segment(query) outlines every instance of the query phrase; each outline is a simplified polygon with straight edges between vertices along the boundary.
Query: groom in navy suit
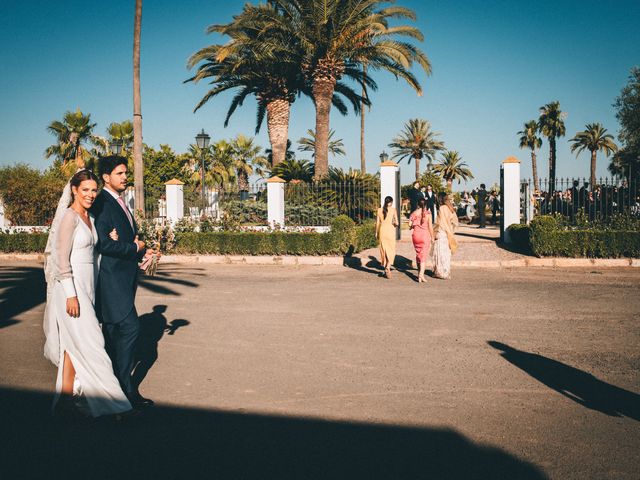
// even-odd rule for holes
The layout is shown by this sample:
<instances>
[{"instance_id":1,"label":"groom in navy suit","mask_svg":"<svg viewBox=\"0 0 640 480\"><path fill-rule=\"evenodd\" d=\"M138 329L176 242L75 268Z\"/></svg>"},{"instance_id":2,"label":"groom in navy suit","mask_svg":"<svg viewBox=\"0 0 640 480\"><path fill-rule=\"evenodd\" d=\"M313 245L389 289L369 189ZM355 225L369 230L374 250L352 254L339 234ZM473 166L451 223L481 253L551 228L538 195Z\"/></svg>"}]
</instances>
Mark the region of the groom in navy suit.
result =
<instances>
[{"instance_id":1,"label":"groom in navy suit","mask_svg":"<svg viewBox=\"0 0 640 480\"><path fill-rule=\"evenodd\" d=\"M140 328L137 312L135 306L135 296L137 287L138 263L146 254L145 243L138 239L137 228L133 215L126 205L121 195L127 188L127 159L119 156L108 156L100 159L100 172L104 187L94 203L95 224L99 239L99 250L101 257L99 273L96 311L101 318L108 352L112 360L114 370L123 390L135 408L153 405L152 401L141 396L136 385L132 381L132 374L136 344ZM117 241L112 239L110 233L115 229L118 237Z\"/></svg>"}]
</instances>

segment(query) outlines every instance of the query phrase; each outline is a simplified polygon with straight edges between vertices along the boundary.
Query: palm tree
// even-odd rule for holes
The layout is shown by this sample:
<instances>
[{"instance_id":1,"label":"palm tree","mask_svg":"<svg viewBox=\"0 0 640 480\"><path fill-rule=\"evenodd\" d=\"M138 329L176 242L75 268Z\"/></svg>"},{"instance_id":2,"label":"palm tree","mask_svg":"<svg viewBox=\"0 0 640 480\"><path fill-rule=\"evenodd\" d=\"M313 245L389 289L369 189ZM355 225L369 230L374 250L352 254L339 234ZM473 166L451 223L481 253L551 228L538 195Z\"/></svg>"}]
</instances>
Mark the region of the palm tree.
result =
<instances>
[{"instance_id":1,"label":"palm tree","mask_svg":"<svg viewBox=\"0 0 640 480\"><path fill-rule=\"evenodd\" d=\"M418 79L408 70L417 62L428 75L431 70L429 61L424 53L414 45L394 39L400 35L422 41L423 35L417 28L404 25L389 27L388 19L416 19L413 10L397 6L381 7L384 2L380 0L335 0L331 1L305 0L271 0L281 14L274 18L270 27L290 39L294 39L302 54L300 65L307 81L311 84L316 113L315 178L319 179L328 174L328 143L331 100L341 78L348 77L363 86L376 88L369 74L365 76L359 67L365 62L369 70L387 70L398 78L402 78L421 95L422 91Z\"/></svg>"},{"instance_id":2,"label":"palm tree","mask_svg":"<svg viewBox=\"0 0 640 480\"><path fill-rule=\"evenodd\" d=\"M195 144L190 144L188 150L188 163L184 166L190 174L191 180L196 187L202 189L202 175L201 170L204 157L204 166L205 170L204 183L211 187L221 187L232 182L235 178L235 171L232 160L230 156L217 155L216 144L210 145L206 149L201 149Z\"/></svg>"},{"instance_id":3,"label":"palm tree","mask_svg":"<svg viewBox=\"0 0 640 480\"><path fill-rule=\"evenodd\" d=\"M118 142L122 144L124 156L128 155L130 147L134 139L134 132L133 123L129 120L125 120L122 122L112 122L107 128L107 134L110 142Z\"/></svg>"},{"instance_id":4,"label":"palm tree","mask_svg":"<svg viewBox=\"0 0 640 480\"><path fill-rule=\"evenodd\" d=\"M461 180L466 181L475 177L474 176L466 164L467 163L462 162L462 158L457 151L447 151L442 154L441 162L434 165L434 171L440 174L443 179L447 182L447 189L451 192L453 180L457 180L459 184Z\"/></svg>"},{"instance_id":5,"label":"palm tree","mask_svg":"<svg viewBox=\"0 0 640 480\"><path fill-rule=\"evenodd\" d=\"M591 151L590 185L592 190L595 189L596 179L596 157L598 151L603 151L607 157L616 152L618 148L615 142L612 135L607 133L607 129L603 127L600 123L595 123L591 124L587 124L584 131L579 132L569 141L573 143L571 147L571 153L576 152L576 156L585 150Z\"/></svg>"},{"instance_id":6,"label":"palm tree","mask_svg":"<svg viewBox=\"0 0 640 480\"><path fill-rule=\"evenodd\" d=\"M96 143L97 137L93 135L93 130L97 124L91 122L90 114L83 114L78 108L75 112L67 111L64 115L62 121L56 120L50 123L47 128L56 138L56 143L48 147L45 151L45 158L55 157L55 159L61 162L63 170L65 174L72 175L79 168L84 168L87 162L91 159L91 155L86 146L89 142Z\"/></svg>"},{"instance_id":7,"label":"palm tree","mask_svg":"<svg viewBox=\"0 0 640 480\"><path fill-rule=\"evenodd\" d=\"M213 86L195 107L194 113L212 98L228 90L236 91L224 123L226 128L232 115L248 96L254 95L258 102L256 130L258 134L266 114L269 137L271 145L273 166L286 159L290 107L298 94L311 95L311 88L302 75L299 60L301 56L289 38L268 27L271 21L281 15L271 3L256 6L247 4L239 15L229 24L211 26L206 30L228 36L232 39L227 44L208 46L193 54L188 61L188 67L193 68L200 63L195 75L184 82L196 82L209 78ZM341 114L346 115L347 109L339 94L344 96L358 112L361 99L349 86L342 83L331 100Z\"/></svg>"},{"instance_id":8,"label":"palm tree","mask_svg":"<svg viewBox=\"0 0 640 480\"><path fill-rule=\"evenodd\" d=\"M239 192L249 192L249 176L255 173L264 177L268 159L260 154L262 149L254 143L254 139L240 134L231 142L232 152L238 185Z\"/></svg>"},{"instance_id":9,"label":"palm tree","mask_svg":"<svg viewBox=\"0 0 640 480\"><path fill-rule=\"evenodd\" d=\"M144 214L144 169L142 153L142 121L141 106L140 83L140 48L142 5L142 0L136 0L135 3L133 59L133 132L134 185L135 189L135 207Z\"/></svg>"},{"instance_id":10,"label":"palm tree","mask_svg":"<svg viewBox=\"0 0 640 480\"><path fill-rule=\"evenodd\" d=\"M307 130L308 137L303 137L298 140L299 145L298 150L305 152L314 152L311 158L315 157L316 134L312 129ZM341 139L332 140L335 131L331 128L328 138L328 151L334 156L340 155L345 156L346 154L344 147L343 140Z\"/></svg>"},{"instance_id":11,"label":"palm tree","mask_svg":"<svg viewBox=\"0 0 640 480\"><path fill-rule=\"evenodd\" d=\"M271 171L271 176L277 176L288 182L297 181L308 183L312 181L314 173L314 164L307 160L297 160L293 158L287 159L273 167Z\"/></svg>"},{"instance_id":12,"label":"palm tree","mask_svg":"<svg viewBox=\"0 0 640 480\"><path fill-rule=\"evenodd\" d=\"M532 170L534 182L534 190L539 192L539 183L537 171L536 150L540 148L542 144L542 139L537 135L538 131L538 123L534 120L525 123L523 130L519 131L517 135L520 135L519 144L519 148L523 149L528 147L531 151Z\"/></svg>"},{"instance_id":13,"label":"palm tree","mask_svg":"<svg viewBox=\"0 0 640 480\"><path fill-rule=\"evenodd\" d=\"M417 181L420 177L420 159L427 158L430 164L433 161L437 152L445 149L444 143L436 138L439 134L431 130L430 122L422 119L410 119L405 125L403 130L388 146L395 150L392 158L399 158L401 162L406 157L410 163L412 159L415 161L415 178Z\"/></svg>"},{"instance_id":14,"label":"palm tree","mask_svg":"<svg viewBox=\"0 0 640 480\"><path fill-rule=\"evenodd\" d=\"M360 115L361 119L360 126L360 149L361 171L362 175L366 173L366 167L365 144L365 111L366 107L363 101L360 110ZM367 94L366 88L363 84L361 96L364 98L362 100L367 99L368 95ZM362 66L362 70L364 78L366 79L367 72L366 65L365 61Z\"/></svg>"},{"instance_id":15,"label":"palm tree","mask_svg":"<svg viewBox=\"0 0 640 480\"><path fill-rule=\"evenodd\" d=\"M361 221L365 218L372 218L379 205L380 193L380 183L379 176L360 172L362 170L355 170L350 168L346 171L340 168L330 167L328 175L322 182L328 189L333 191L324 196L333 200L335 206L341 214L345 214L354 220Z\"/></svg>"},{"instance_id":16,"label":"palm tree","mask_svg":"<svg viewBox=\"0 0 640 480\"><path fill-rule=\"evenodd\" d=\"M289 161L295 159L295 152L291 149L292 145L291 141L287 139L286 145L285 156L283 161ZM265 153L267 157L268 162L274 169L281 162L275 163L273 157L273 149L265 149Z\"/></svg>"},{"instance_id":17,"label":"palm tree","mask_svg":"<svg viewBox=\"0 0 640 480\"><path fill-rule=\"evenodd\" d=\"M557 100L540 107L540 115L538 123L538 129L542 134L548 138L550 151L549 160L549 193L555 192L556 170L556 138L563 137L566 133L566 128L564 124L564 119L567 113L560 111L560 104Z\"/></svg>"}]
</instances>

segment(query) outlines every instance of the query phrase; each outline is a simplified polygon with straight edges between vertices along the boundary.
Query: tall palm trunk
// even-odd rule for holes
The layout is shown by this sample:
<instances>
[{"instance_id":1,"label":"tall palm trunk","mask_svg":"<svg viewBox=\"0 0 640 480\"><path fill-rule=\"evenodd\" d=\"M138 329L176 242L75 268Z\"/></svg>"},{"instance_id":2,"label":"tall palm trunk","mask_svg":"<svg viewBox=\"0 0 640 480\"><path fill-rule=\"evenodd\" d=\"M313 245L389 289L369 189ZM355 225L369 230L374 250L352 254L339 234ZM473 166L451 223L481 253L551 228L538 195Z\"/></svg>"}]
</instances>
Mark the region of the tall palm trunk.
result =
<instances>
[{"instance_id":1,"label":"tall palm trunk","mask_svg":"<svg viewBox=\"0 0 640 480\"><path fill-rule=\"evenodd\" d=\"M365 100L367 96L367 92L365 87L363 84L362 91L361 114L360 137L360 146L361 168L361 172L363 175L366 174L365 143ZM367 69L366 64L363 64L363 75L366 79Z\"/></svg>"},{"instance_id":2,"label":"tall palm trunk","mask_svg":"<svg viewBox=\"0 0 640 480\"><path fill-rule=\"evenodd\" d=\"M420 157L414 157L415 169L415 180L418 181L420 177Z\"/></svg>"},{"instance_id":3,"label":"tall palm trunk","mask_svg":"<svg viewBox=\"0 0 640 480\"><path fill-rule=\"evenodd\" d=\"M288 130L290 114L290 102L286 99L276 99L268 102L266 106L267 114L267 123L269 139L271 144L272 156L272 167L285 160L288 135Z\"/></svg>"},{"instance_id":4,"label":"tall palm trunk","mask_svg":"<svg viewBox=\"0 0 640 480\"><path fill-rule=\"evenodd\" d=\"M591 153L590 179L590 185L592 192L595 188L596 182L596 162L597 150L592 150Z\"/></svg>"},{"instance_id":5,"label":"tall palm trunk","mask_svg":"<svg viewBox=\"0 0 640 480\"><path fill-rule=\"evenodd\" d=\"M452 187L453 179L446 179L447 187L448 192L451 193L452 191Z\"/></svg>"},{"instance_id":6,"label":"tall palm trunk","mask_svg":"<svg viewBox=\"0 0 640 480\"><path fill-rule=\"evenodd\" d=\"M249 191L249 178L247 172L243 170L239 170L237 175L238 179L238 187L239 191Z\"/></svg>"},{"instance_id":7,"label":"tall palm trunk","mask_svg":"<svg viewBox=\"0 0 640 480\"><path fill-rule=\"evenodd\" d=\"M539 191L539 183L537 169L537 161L536 156L535 149L532 149L531 152L532 170L534 182L534 189L535 191Z\"/></svg>"},{"instance_id":8,"label":"tall palm trunk","mask_svg":"<svg viewBox=\"0 0 640 480\"><path fill-rule=\"evenodd\" d=\"M552 194L555 192L556 186L556 143L555 136L549 138L550 155L549 157L549 193Z\"/></svg>"},{"instance_id":9,"label":"tall palm trunk","mask_svg":"<svg viewBox=\"0 0 640 480\"><path fill-rule=\"evenodd\" d=\"M328 174L328 143L331 101L333 96L335 85L335 79L324 77L314 78L313 89L313 93L316 110L315 151L315 171L314 180L320 180Z\"/></svg>"},{"instance_id":10,"label":"tall palm trunk","mask_svg":"<svg viewBox=\"0 0 640 480\"><path fill-rule=\"evenodd\" d=\"M140 83L140 46L141 30L142 0L136 0L135 5L134 35L133 52L133 131L134 137L133 148L134 170L135 202L135 208L144 214L144 171L142 155L142 121L141 106Z\"/></svg>"}]
</instances>

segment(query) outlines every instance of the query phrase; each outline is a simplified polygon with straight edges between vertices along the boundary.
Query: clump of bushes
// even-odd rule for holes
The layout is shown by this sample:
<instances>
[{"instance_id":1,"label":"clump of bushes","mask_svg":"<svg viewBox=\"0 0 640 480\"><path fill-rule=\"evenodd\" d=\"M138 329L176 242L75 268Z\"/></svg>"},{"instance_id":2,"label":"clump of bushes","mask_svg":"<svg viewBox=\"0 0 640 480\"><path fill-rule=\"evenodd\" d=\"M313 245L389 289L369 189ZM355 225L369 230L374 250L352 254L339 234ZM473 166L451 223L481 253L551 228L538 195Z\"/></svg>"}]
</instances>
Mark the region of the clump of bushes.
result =
<instances>
[{"instance_id":1,"label":"clump of bushes","mask_svg":"<svg viewBox=\"0 0 640 480\"><path fill-rule=\"evenodd\" d=\"M640 257L640 220L633 218L614 217L606 222L600 222L580 223L576 225L569 225L565 219L560 216L544 215L533 219L529 225L512 225L509 229L512 241L516 248L524 253L531 253L539 257L546 256L602 258Z\"/></svg>"},{"instance_id":2,"label":"clump of bushes","mask_svg":"<svg viewBox=\"0 0 640 480\"><path fill-rule=\"evenodd\" d=\"M248 231L214 229L207 221L184 219L177 223L173 230L165 226L155 226L148 222L140 221L141 234L151 246L161 248L164 252L186 254L253 255L346 255L375 246L377 242L375 235L375 225L372 221L357 226L349 217L342 215L333 220L330 231L326 233L320 233L308 231L291 232L282 230ZM0 252L43 252L46 245L47 233L18 233L8 234L0 233ZM201 231L193 231L196 227Z\"/></svg>"},{"instance_id":3,"label":"clump of bushes","mask_svg":"<svg viewBox=\"0 0 640 480\"><path fill-rule=\"evenodd\" d=\"M0 233L0 252L7 253L29 253L34 252L43 253L46 246L48 235L48 233L34 232L36 233L19 232L21 233Z\"/></svg>"},{"instance_id":4,"label":"clump of bushes","mask_svg":"<svg viewBox=\"0 0 640 480\"><path fill-rule=\"evenodd\" d=\"M250 232L244 231L186 232L176 234L176 253L191 254L202 254L273 255L343 255L375 246L375 226L371 223L366 223L358 226L348 217L343 215L335 218L331 225L331 230L326 233L309 232L257 231Z\"/></svg>"},{"instance_id":5,"label":"clump of bushes","mask_svg":"<svg viewBox=\"0 0 640 480\"><path fill-rule=\"evenodd\" d=\"M48 225L54 216L61 193L66 183L66 179L61 173L59 168L53 167L43 173L32 167L22 164L12 166L0 167L0 197L3 201L5 213L11 224L21 226Z\"/></svg>"}]
</instances>

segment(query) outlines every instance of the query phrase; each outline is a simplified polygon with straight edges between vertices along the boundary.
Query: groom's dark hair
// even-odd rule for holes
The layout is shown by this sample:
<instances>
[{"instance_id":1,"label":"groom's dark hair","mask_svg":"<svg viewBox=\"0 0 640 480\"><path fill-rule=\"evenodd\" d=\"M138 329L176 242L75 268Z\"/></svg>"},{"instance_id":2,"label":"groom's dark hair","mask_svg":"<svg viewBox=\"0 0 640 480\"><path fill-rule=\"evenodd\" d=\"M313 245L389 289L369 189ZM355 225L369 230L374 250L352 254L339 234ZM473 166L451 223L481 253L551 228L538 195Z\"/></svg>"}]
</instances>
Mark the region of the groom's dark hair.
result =
<instances>
[{"instance_id":1,"label":"groom's dark hair","mask_svg":"<svg viewBox=\"0 0 640 480\"><path fill-rule=\"evenodd\" d=\"M117 166L122 164L126 166L128 164L128 160L124 157L116 155L111 155L109 156L101 157L99 161L99 169L100 177L105 174L110 175Z\"/></svg>"}]
</instances>

